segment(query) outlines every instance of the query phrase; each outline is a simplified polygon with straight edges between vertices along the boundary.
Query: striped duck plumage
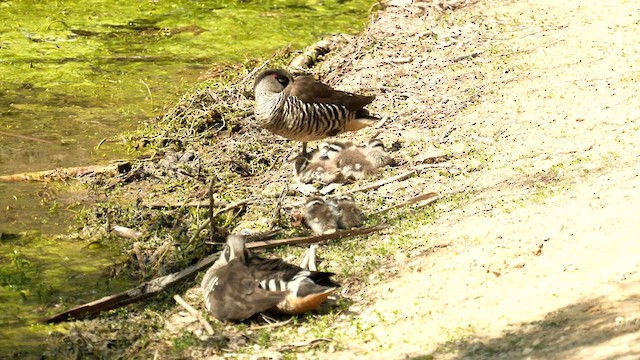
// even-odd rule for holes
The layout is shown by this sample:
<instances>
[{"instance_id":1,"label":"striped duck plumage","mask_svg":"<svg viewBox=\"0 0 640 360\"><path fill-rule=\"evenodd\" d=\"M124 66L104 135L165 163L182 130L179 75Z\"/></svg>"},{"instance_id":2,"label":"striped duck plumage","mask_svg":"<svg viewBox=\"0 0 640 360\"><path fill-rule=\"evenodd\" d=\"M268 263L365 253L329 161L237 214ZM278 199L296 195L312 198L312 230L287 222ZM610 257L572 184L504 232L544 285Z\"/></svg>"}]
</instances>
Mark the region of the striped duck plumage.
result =
<instances>
[{"instance_id":1,"label":"striped duck plumage","mask_svg":"<svg viewBox=\"0 0 640 360\"><path fill-rule=\"evenodd\" d=\"M322 142L319 146L318 150L320 159L328 159L335 160L341 152L348 150L360 149L363 146L358 146L351 142L329 141L331 142Z\"/></svg>"},{"instance_id":2,"label":"striped duck plumage","mask_svg":"<svg viewBox=\"0 0 640 360\"><path fill-rule=\"evenodd\" d=\"M327 199L327 203L332 209L337 220L338 227L341 229L349 230L353 228L362 226L365 217L363 211L359 208L358 208L352 195L348 194L345 194Z\"/></svg>"},{"instance_id":3,"label":"striped duck plumage","mask_svg":"<svg viewBox=\"0 0 640 360\"><path fill-rule=\"evenodd\" d=\"M349 131L355 131L374 124L379 119L370 115L364 107L368 105L374 100L376 96L365 96L337 90L306 75L294 77L284 69L268 69L258 75L254 84L255 100L255 115L265 129L291 140L301 141L303 145L302 152L306 156L306 142L318 140Z\"/></svg>"},{"instance_id":4,"label":"striped duck plumage","mask_svg":"<svg viewBox=\"0 0 640 360\"><path fill-rule=\"evenodd\" d=\"M317 271L315 267L315 251L316 247L312 247L307 255L308 262L307 269L288 263L280 259L266 259L250 253L246 247L245 237L238 235L229 235L226 245L219 258L204 276L201 286L207 311L217 319L223 321L240 321L245 320L258 313L271 310L293 315L301 314L318 308L339 286L330 279L335 273Z\"/></svg>"},{"instance_id":5,"label":"striped duck plumage","mask_svg":"<svg viewBox=\"0 0 640 360\"><path fill-rule=\"evenodd\" d=\"M330 279L335 273L318 271L315 267L315 247L311 247L307 256L311 258L306 269L286 262L280 259L268 259L259 257L255 255L250 256L248 266L255 279L259 281L263 289L276 292L284 290L288 292L286 297L273 309L284 314L297 315L317 309L339 286Z\"/></svg>"},{"instance_id":6,"label":"striped duck plumage","mask_svg":"<svg viewBox=\"0 0 640 360\"><path fill-rule=\"evenodd\" d=\"M318 196L313 196L308 198L307 198L303 211L303 216L307 225L311 228L314 233L319 235L336 232L338 227L337 219L330 206L326 204L323 198Z\"/></svg>"}]
</instances>

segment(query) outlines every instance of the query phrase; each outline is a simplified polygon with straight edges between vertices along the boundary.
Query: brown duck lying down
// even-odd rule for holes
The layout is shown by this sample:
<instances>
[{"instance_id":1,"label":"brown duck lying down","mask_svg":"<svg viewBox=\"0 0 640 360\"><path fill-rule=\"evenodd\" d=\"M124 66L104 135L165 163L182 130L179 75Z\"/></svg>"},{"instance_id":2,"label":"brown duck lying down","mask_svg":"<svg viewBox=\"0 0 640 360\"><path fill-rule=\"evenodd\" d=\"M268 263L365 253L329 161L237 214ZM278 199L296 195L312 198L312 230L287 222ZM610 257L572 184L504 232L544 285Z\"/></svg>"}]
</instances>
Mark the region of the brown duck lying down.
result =
<instances>
[{"instance_id":1,"label":"brown duck lying down","mask_svg":"<svg viewBox=\"0 0 640 360\"><path fill-rule=\"evenodd\" d=\"M255 114L257 119L265 129L288 139L303 142L302 153L306 157L306 142L318 140L349 131L356 131L376 123L379 118L370 115L364 107L368 105L374 100L376 96L364 96L334 89L310 76L299 76L294 78L290 73L283 69L268 69L258 75L254 84L255 100Z\"/></svg>"},{"instance_id":2,"label":"brown duck lying down","mask_svg":"<svg viewBox=\"0 0 640 360\"><path fill-rule=\"evenodd\" d=\"M250 253L246 247L244 237L237 235L230 235L220 257L205 274L201 286L207 311L220 321L240 321L245 320L258 313L273 310L292 315L298 315L318 308L339 285L329 279L335 273L315 271L315 247L311 248L308 254L310 271L278 259L266 259Z\"/></svg>"}]
</instances>

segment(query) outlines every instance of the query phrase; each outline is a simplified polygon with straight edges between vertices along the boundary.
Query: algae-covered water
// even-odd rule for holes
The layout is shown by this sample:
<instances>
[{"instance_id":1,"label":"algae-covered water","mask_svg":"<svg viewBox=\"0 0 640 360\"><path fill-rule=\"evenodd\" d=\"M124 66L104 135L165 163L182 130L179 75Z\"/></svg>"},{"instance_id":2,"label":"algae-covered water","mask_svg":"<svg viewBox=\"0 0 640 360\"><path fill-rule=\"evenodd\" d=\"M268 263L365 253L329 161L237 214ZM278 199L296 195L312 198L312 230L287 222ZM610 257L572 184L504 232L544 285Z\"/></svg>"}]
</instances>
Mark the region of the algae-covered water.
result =
<instances>
[{"instance_id":1,"label":"algae-covered water","mask_svg":"<svg viewBox=\"0 0 640 360\"><path fill-rule=\"evenodd\" d=\"M358 31L364 26L371 1L355 0L300 1L296 0L251 1L139 0L117 1L44 1L17 0L0 2L0 169L0 175L100 163L128 156L118 142L120 132L135 128L140 121L157 115L192 86L205 71L220 62L240 62L250 59L260 59L289 44L294 48L302 47L329 33ZM12 185L0 184L0 208L25 206L19 200L33 202L29 195L36 190L21 194ZM16 227L5 215L0 215L0 230L10 231L23 230L22 224L38 226L38 221L28 224L28 218L33 214L25 214Z\"/></svg>"},{"instance_id":2,"label":"algae-covered water","mask_svg":"<svg viewBox=\"0 0 640 360\"><path fill-rule=\"evenodd\" d=\"M74 166L93 165L131 156L120 141L119 133L133 129L143 120L156 116L193 86L206 70L221 62L234 63L263 58L290 44L292 48L303 48L325 35L341 32L356 33L364 27L372 0L329 0L321 1L281 0L262 1L130 0L68 1L0 0L0 134L0 175ZM93 249L89 241L52 236L68 232L75 215L84 206L81 193L62 184L0 182L0 354L18 350L28 352L55 328L35 324L37 320L83 302L125 289L133 284L108 279L103 273L106 267L118 261L125 250L112 246Z\"/></svg>"},{"instance_id":3,"label":"algae-covered water","mask_svg":"<svg viewBox=\"0 0 640 360\"><path fill-rule=\"evenodd\" d=\"M106 245L89 243L71 238L43 238L37 233L23 233L19 235L4 235L0 244L0 252L3 258L0 268L0 308L0 358L7 354L16 353L27 355L43 341L50 332L64 330L59 326L42 325L38 323L45 315L72 307L84 302L88 302L110 293L122 291L131 284L124 280L112 279L103 273L117 260L115 245L110 249L105 248Z\"/></svg>"}]
</instances>

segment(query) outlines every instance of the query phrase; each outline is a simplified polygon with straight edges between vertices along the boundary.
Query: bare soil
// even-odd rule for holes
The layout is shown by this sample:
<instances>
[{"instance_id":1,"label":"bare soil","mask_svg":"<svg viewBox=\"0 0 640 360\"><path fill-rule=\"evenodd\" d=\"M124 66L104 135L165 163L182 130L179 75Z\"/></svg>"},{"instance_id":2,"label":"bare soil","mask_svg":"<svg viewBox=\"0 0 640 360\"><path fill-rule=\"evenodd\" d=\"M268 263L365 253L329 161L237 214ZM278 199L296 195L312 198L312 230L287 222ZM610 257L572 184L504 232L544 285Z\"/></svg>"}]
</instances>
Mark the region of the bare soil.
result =
<instances>
[{"instance_id":1,"label":"bare soil","mask_svg":"<svg viewBox=\"0 0 640 360\"><path fill-rule=\"evenodd\" d=\"M441 193L467 193L468 201L436 205L437 220L416 228L412 235L433 247L425 255L400 258L383 270L396 276L361 290L356 309L374 336L361 341L356 336L337 357L378 359L416 357L447 359L640 359L640 244L638 240L640 204L639 62L639 4L627 1L483 1L437 17L422 15L419 2L410 6L389 8L367 33L395 46L383 51L373 51L355 62L340 84L392 88L382 102L395 116L398 136L424 138L424 153L436 148L453 155L464 174L430 184ZM433 119L430 101L454 103L469 94L472 87L480 98L474 105L448 115L429 130L419 130L419 120ZM424 48L423 38L432 31L443 42L450 33L451 46ZM461 65L457 71L439 66L448 59ZM413 59L404 65L393 60L400 57ZM438 142L451 129L445 143Z\"/></svg>"}]
</instances>

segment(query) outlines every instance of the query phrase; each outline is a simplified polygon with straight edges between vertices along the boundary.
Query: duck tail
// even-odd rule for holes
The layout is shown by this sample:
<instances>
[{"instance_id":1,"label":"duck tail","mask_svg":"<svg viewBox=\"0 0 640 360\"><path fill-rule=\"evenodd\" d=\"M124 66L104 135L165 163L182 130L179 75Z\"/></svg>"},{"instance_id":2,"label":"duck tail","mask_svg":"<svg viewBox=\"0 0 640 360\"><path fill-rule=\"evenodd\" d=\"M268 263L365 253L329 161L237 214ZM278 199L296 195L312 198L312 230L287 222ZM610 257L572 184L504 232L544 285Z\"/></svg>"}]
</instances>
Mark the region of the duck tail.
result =
<instances>
[{"instance_id":1,"label":"duck tail","mask_svg":"<svg viewBox=\"0 0 640 360\"><path fill-rule=\"evenodd\" d=\"M355 131L371 126L375 125L380 119L380 118L370 115L366 112L366 116L362 116L361 117L359 113L354 120L347 121L345 125L345 131ZM365 111L367 110L362 109Z\"/></svg>"}]
</instances>

